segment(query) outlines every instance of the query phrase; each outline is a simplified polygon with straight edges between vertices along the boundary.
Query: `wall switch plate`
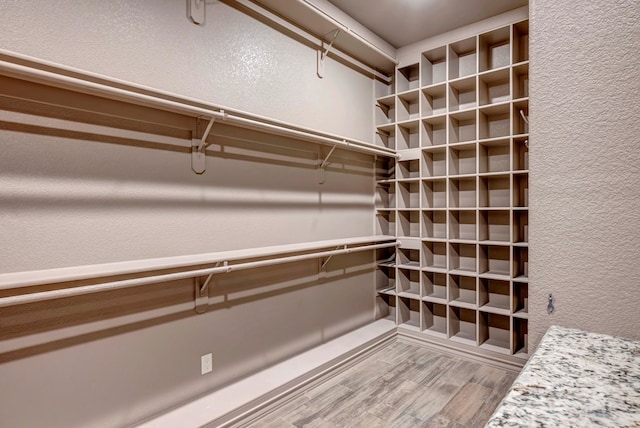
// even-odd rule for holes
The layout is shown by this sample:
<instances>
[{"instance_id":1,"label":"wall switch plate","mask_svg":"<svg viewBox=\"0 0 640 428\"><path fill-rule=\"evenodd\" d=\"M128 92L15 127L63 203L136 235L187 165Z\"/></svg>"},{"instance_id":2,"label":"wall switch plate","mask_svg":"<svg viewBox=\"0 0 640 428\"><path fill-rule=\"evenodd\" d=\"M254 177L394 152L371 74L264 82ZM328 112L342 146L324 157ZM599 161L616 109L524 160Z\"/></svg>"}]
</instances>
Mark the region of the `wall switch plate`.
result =
<instances>
[{"instance_id":1,"label":"wall switch plate","mask_svg":"<svg viewBox=\"0 0 640 428\"><path fill-rule=\"evenodd\" d=\"M205 355L201 356L201 374L203 375L212 372L212 354L210 353Z\"/></svg>"}]
</instances>

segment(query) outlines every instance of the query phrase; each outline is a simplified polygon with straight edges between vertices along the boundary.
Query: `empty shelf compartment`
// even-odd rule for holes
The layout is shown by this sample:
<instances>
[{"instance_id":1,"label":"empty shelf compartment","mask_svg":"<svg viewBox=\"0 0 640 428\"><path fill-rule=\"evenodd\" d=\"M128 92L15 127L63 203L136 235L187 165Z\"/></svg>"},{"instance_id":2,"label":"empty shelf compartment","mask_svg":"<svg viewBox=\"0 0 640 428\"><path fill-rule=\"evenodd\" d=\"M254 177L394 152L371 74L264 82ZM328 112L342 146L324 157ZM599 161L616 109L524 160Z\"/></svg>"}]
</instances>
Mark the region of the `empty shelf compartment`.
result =
<instances>
[{"instance_id":1,"label":"empty shelf compartment","mask_svg":"<svg viewBox=\"0 0 640 428\"><path fill-rule=\"evenodd\" d=\"M422 101L422 116L433 116L446 113L447 109L446 100L446 84L442 84L426 88L421 91Z\"/></svg>"},{"instance_id":2,"label":"empty shelf compartment","mask_svg":"<svg viewBox=\"0 0 640 428\"><path fill-rule=\"evenodd\" d=\"M510 315L510 282L507 280L497 280L484 278L480 278L478 285L478 293L480 309L486 312L496 313L506 315Z\"/></svg>"},{"instance_id":3,"label":"empty shelf compartment","mask_svg":"<svg viewBox=\"0 0 640 428\"><path fill-rule=\"evenodd\" d=\"M513 243L528 243L528 211L513 210Z\"/></svg>"},{"instance_id":4,"label":"empty shelf compartment","mask_svg":"<svg viewBox=\"0 0 640 428\"><path fill-rule=\"evenodd\" d=\"M424 147L446 145L446 119L443 115L431 118L423 119L421 122L421 139L423 148Z\"/></svg>"},{"instance_id":5,"label":"empty shelf compartment","mask_svg":"<svg viewBox=\"0 0 640 428\"><path fill-rule=\"evenodd\" d=\"M523 136L519 137L515 137L513 140L513 171L522 170L528 170L529 168L528 138L528 136Z\"/></svg>"},{"instance_id":6,"label":"empty shelf compartment","mask_svg":"<svg viewBox=\"0 0 640 428\"><path fill-rule=\"evenodd\" d=\"M480 311L479 314L479 338L481 348L496 352L507 354L511 354L510 337L510 320L509 316L502 315Z\"/></svg>"},{"instance_id":7,"label":"empty shelf compartment","mask_svg":"<svg viewBox=\"0 0 640 428\"><path fill-rule=\"evenodd\" d=\"M423 149L421 157L423 168L423 177L435 177L446 176L446 147L438 147L434 148Z\"/></svg>"},{"instance_id":8,"label":"empty shelf compartment","mask_svg":"<svg viewBox=\"0 0 640 428\"><path fill-rule=\"evenodd\" d=\"M447 239L447 214L445 210L430 210L422 212L422 239Z\"/></svg>"},{"instance_id":9,"label":"empty shelf compartment","mask_svg":"<svg viewBox=\"0 0 640 428\"><path fill-rule=\"evenodd\" d=\"M478 91L479 105L481 106L509 101L511 99L510 82L510 70L507 68L486 73L481 75L478 82Z\"/></svg>"},{"instance_id":10,"label":"empty shelf compartment","mask_svg":"<svg viewBox=\"0 0 640 428\"><path fill-rule=\"evenodd\" d=\"M434 268L439 270L446 271L447 267L447 244L443 242L437 242L425 241L422 245L423 266L425 269Z\"/></svg>"},{"instance_id":11,"label":"empty shelf compartment","mask_svg":"<svg viewBox=\"0 0 640 428\"><path fill-rule=\"evenodd\" d=\"M420 76L420 67L418 63L410 65L398 69L396 75L396 88L399 93L418 88L420 84L419 80Z\"/></svg>"},{"instance_id":12,"label":"empty shelf compartment","mask_svg":"<svg viewBox=\"0 0 640 428\"><path fill-rule=\"evenodd\" d=\"M399 296L410 297L417 299L419 299L420 295L420 276L421 272L417 270L402 268L398 268L398 286L397 291Z\"/></svg>"},{"instance_id":13,"label":"empty shelf compartment","mask_svg":"<svg viewBox=\"0 0 640 428\"><path fill-rule=\"evenodd\" d=\"M454 243L449 245L449 265L448 267L450 272L467 272L473 274L477 273L476 245L474 244Z\"/></svg>"},{"instance_id":14,"label":"empty shelf compartment","mask_svg":"<svg viewBox=\"0 0 640 428\"><path fill-rule=\"evenodd\" d=\"M398 205L398 209L419 208L420 206L420 181L417 179L410 181L399 181L397 189Z\"/></svg>"},{"instance_id":15,"label":"empty shelf compartment","mask_svg":"<svg viewBox=\"0 0 640 428\"><path fill-rule=\"evenodd\" d=\"M449 84L449 111L452 112L470 109L477 107L476 86L476 78L474 77L458 80Z\"/></svg>"},{"instance_id":16,"label":"empty shelf compartment","mask_svg":"<svg viewBox=\"0 0 640 428\"><path fill-rule=\"evenodd\" d=\"M528 358L528 321L524 319L513 318L512 338L513 348L512 350L514 355L520 357L524 358Z\"/></svg>"},{"instance_id":17,"label":"empty shelf compartment","mask_svg":"<svg viewBox=\"0 0 640 428\"><path fill-rule=\"evenodd\" d=\"M398 169L397 167L398 175L398 179L401 180L411 179L420 177L420 165L419 160L415 159L410 160L404 160L398 161Z\"/></svg>"},{"instance_id":18,"label":"empty shelf compartment","mask_svg":"<svg viewBox=\"0 0 640 428\"><path fill-rule=\"evenodd\" d=\"M397 219L398 223L397 228L397 232L398 236L405 237L420 238L420 210L399 210L397 213Z\"/></svg>"},{"instance_id":19,"label":"empty shelf compartment","mask_svg":"<svg viewBox=\"0 0 640 428\"><path fill-rule=\"evenodd\" d=\"M503 278L507 280L510 278L510 246L486 245L479 245L478 264L478 272L481 276L488 277L493 277L496 279L501 279Z\"/></svg>"},{"instance_id":20,"label":"empty shelf compartment","mask_svg":"<svg viewBox=\"0 0 640 428\"><path fill-rule=\"evenodd\" d=\"M510 36L510 27L503 27L490 32L484 33L479 36L479 72L495 69L508 66L511 61Z\"/></svg>"},{"instance_id":21,"label":"empty shelf compartment","mask_svg":"<svg viewBox=\"0 0 640 428\"><path fill-rule=\"evenodd\" d=\"M428 209L441 208L446 208L447 201L446 192L447 184L445 179L438 179L434 180L422 180L423 197L422 201L423 207Z\"/></svg>"},{"instance_id":22,"label":"empty shelf compartment","mask_svg":"<svg viewBox=\"0 0 640 428\"><path fill-rule=\"evenodd\" d=\"M376 101L375 118L375 122L376 126L387 124L395 122L395 96L391 95L383 98L381 98Z\"/></svg>"},{"instance_id":23,"label":"empty shelf compartment","mask_svg":"<svg viewBox=\"0 0 640 428\"><path fill-rule=\"evenodd\" d=\"M526 98L529 97L529 69L528 62L512 68L512 76L513 98L514 99Z\"/></svg>"},{"instance_id":24,"label":"empty shelf compartment","mask_svg":"<svg viewBox=\"0 0 640 428\"><path fill-rule=\"evenodd\" d=\"M529 60L529 22L530 21L526 20L513 25L513 62L517 63Z\"/></svg>"},{"instance_id":25,"label":"empty shelf compartment","mask_svg":"<svg viewBox=\"0 0 640 428\"><path fill-rule=\"evenodd\" d=\"M449 180L449 208L476 208L476 177L468 177L466 178L457 178Z\"/></svg>"},{"instance_id":26,"label":"empty shelf compartment","mask_svg":"<svg viewBox=\"0 0 640 428\"><path fill-rule=\"evenodd\" d=\"M510 136L510 108L509 104L500 104L496 105L492 105L481 108L478 113L479 129L479 135L478 137L480 140L506 137Z\"/></svg>"},{"instance_id":27,"label":"empty shelf compartment","mask_svg":"<svg viewBox=\"0 0 640 428\"><path fill-rule=\"evenodd\" d=\"M522 208L524 207L528 207L528 174L525 173L521 174L514 174L513 179L513 206Z\"/></svg>"},{"instance_id":28,"label":"empty shelf compartment","mask_svg":"<svg viewBox=\"0 0 640 428\"><path fill-rule=\"evenodd\" d=\"M446 280L447 282L446 274L437 272L422 271L422 297L425 301L429 301L437 303L446 303L447 299Z\"/></svg>"},{"instance_id":29,"label":"empty shelf compartment","mask_svg":"<svg viewBox=\"0 0 640 428\"><path fill-rule=\"evenodd\" d=\"M472 276L468 276L456 274L449 274L449 293L450 305L460 307L464 307L468 309L477 309L477 278Z\"/></svg>"},{"instance_id":30,"label":"empty shelf compartment","mask_svg":"<svg viewBox=\"0 0 640 428\"><path fill-rule=\"evenodd\" d=\"M436 335L445 338L447 337L447 305L422 301L422 315L423 331L427 333Z\"/></svg>"},{"instance_id":31,"label":"empty shelf compartment","mask_svg":"<svg viewBox=\"0 0 640 428\"><path fill-rule=\"evenodd\" d=\"M398 125L397 130L396 146L397 150L402 150L415 149L420 147L420 136L419 132L420 128L420 122L416 120L417 121L408 122Z\"/></svg>"},{"instance_id":32,"label":"empty shelf compartment","mask_svg":"<svg viewBox=\"0 0 640 428\"><path fill-rule=\"evenodd\" d=\"M421 303L420 300L403 297L398 297L398 324L407 327L407 326L414 327L417 329L420 329L420 307Z\"/></svg>"},{"instance_id":33,"label":"empty shelf compartment","mask_svg":"<svg viewBox=\"0 0 640 428\"><path fill-rule=\"evenodd\" d=\"M507 172L510 170L510 142L509 138L504 138L480 142L478 147L479 167L479 172L482 173Z\"/></svg>"},{"instance_id":34,"label":"empty shelf compartment","mask_svg":"<svg viewBox=\"0 0 640 428\"><path fill-rule=\"evenodd\" d=\"M467 240L474 241L477 239L476 234L476 214L475 210L450 210L449 215L449 240Z\"/></svg>"},{"instance_id":35,"label":"empty shelf compartment","mask_svg":"<svg viewBox=\"0 0 640 428\"><path fill-rule=\"evenodd\" d=\"M413 268L420 269L420 250L416 250L407 248L397 248L397 254L396 259L398 267L409 268Z\"/></svg>"},{"instance_id":36,"label":"empty shelf compartment","mask_svg":"<svg viewBox=\"0 0 640 428\"><path fill-rule=\"evenodd\" d=\"M513 277L517 278L528 279L528 247L513 247Z\"/></svg>"},{"instance_id":37,"label":"empty shelf compartment","mask_svg":"<svg viewBox=\"0 0 640 428\"><path fill-rule=\"evenodd\" d=\"M465 343L474 346L476 345L477 330L476 317L476 311L464 308L456 307L449 307L449 334L451 339L457 341Z\"/></svg>"},{"instance_id":38,"label":"empty shelf compartment","mask_svg":"<svg viewBox=\"0 0 640 428\"><path fill-rule=\"evenodd\" d=\"M477 64L476 37L472 37L449 45L449 79L452 80L462 77L475 74L477 71L476 63Z\"/></svg>"},{"instance_id":39,"label":"empty shelf compartment","mask_svg":"<svg viewBox=\"0 0 640 428\"><path fill-rule=\"evenodd\" d=\"M389 125L378 126L376 130L375 139L375 144L381 146L391 149L396 149L396 144L395 125L391 124L387 124Z\"/></svg>"},{"instance_id":40,"label":"empty shelf compartment","mask_svg":"<svg viewBox=\"0 0 640 428\"><path fill-rule=\"evenodd\" d=\"M396 296L392 295L384 294L378 294L376 297L376 319L387 319L396 322Z\"/></svg>"},{"instance_id":41,"label":"empty shelf compartment","mask_svg":"<svg viewBox=\"0 0 640 428\"><path fill-rule=\"evenodd\" d=\"M475 174L476 170L476 143L470 143L468 144L459 144L449 148L449 175L452 176L460 175Z\"/></svg>"},{"instance_id":42,"label":"empty shelf compartment","mask_svg":"<svg viewBox=\"0 0 640 428\"><path fill-rule=\"evenodd\" d=\"M510 233L511 233L510 214L510 210L481 210L479 214L479 241L483 241L500 242L509 243L511 238Z\"/></svg>"},{"instance_id":43,"label":"empty shelf compartment","mask_svg":"<svg viewBox=\"0 0 640 428\"><path fill-rule=\"evenodd\" d=\"M524 318L528 318L528 284L514 281L512 286L513 288L512 309L514 316Z\"/></svg>"},{"instance_id":44,"label":"empty shelf compartment","mask_svg":"<svg viewBox=\"0 0 640 428\"><path fill-rule=\"evenodd\" d=\"M421 60L421 68L422 86L428 86L445 81L447 76L446 73L446 47L442 46L422 53Z\"/></svg>"},{"instance_id":45,"label":"empty shelf compartment","mask_svg":"<svg viewBox=\"0 0 640 428\"><path fill-rule=\"evenodd\" d=\"M449 118L449 125L450 129L449 136L449 143L451 144L474 141L476 140L476 113L474 110L466 111L451 114Z\"/></svg>"},{"instance_id":46,"label":"empty shelf compartment","mask_svg":"<svg viewBox=\"0 0 640 428\"><path fill-rule=\"evenodd\" d=\"M397 121L400 122L412 119L416 119L420 117L419 102L419 90L414 90L397 96Z\"/></svg>"},{"instance_id":47,"label":"empty shelf compartment","mask_svg":"<svg viewBox=\"0 0 640 428\"><path fill-rule=\"evenodd\" d=\"M479 180L479 203L480 207L489 207L493 208L498 207L510 208L510 176L507 174L502 175L482 176Z\"/></svg>"},{"instance_id":48,"label":"empty shelf compartment","mask_svg":"<svg viewBox=\"0 0 640 428\"><path fill-rule=\"evenodd\" d=\"M395 211L391 210L376 210L376 233L380 235L396 235L396 215Z\"/></svg>"}]
</instances>

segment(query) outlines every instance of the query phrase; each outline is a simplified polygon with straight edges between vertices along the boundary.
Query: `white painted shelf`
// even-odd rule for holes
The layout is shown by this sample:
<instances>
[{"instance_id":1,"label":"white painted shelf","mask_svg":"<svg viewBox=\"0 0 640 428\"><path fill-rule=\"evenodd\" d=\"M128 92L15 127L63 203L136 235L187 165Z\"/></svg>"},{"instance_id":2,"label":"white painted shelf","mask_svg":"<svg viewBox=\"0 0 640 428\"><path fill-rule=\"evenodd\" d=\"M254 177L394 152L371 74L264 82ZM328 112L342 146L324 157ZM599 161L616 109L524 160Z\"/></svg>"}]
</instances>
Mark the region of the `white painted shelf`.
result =
<instances>
[{"instance_id":1,"label":"white painted shelf","mask_svg":"<svg viewBox=\"0 0 640 428\"><path fill-rule=\"evenodd\" d=\"M483 352L526 358L528 306L528 123L523 117L528 117L528 22L524 20L419 53L413 62L406 61L398 67L392 92L379 94L376 121L376 144L398 150L399 160L387 162L377 175L384 185L377 211L379 233L396 234L401 242L396 255L397 266L379 264L379 294L385 318L395 318L398 325L460 344L473 345ZM394 287L396 296L387 291Z\"/></svg>"}]
</instances>

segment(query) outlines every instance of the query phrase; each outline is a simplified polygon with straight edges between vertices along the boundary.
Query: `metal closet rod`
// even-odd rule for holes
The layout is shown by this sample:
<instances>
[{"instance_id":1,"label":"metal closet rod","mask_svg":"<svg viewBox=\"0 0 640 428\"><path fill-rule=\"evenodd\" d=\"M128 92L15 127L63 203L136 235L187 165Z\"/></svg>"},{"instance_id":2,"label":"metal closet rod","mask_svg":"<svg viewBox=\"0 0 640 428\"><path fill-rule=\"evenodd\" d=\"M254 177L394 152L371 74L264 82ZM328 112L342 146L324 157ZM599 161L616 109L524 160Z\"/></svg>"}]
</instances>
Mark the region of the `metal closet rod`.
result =
<instances>
[{"instance_id":1,"label":"metal closet rod","mask_svg":"<svg viewBox=\"0 0 640 428\"><path fill-rule=\"evenodd\" d=\"M182 114L188 114L196 117L213 118L245 125L279 134L292 136L319 143L339 146L352 150L370 154L391 157L398 157L394 150L353 139L347 139L330 133L321 133L317 131L245 112L209 104L202 101L143 86L97 74L37 59L0 49L0 56L12 57L20 60L34 62L46 67L53 67L92 78L106 80L112 83L129 86L137 89L151 92L183 101L205 105L207 109L182 102L175 101L103 84L19 64L0 59L0 73L9 76L90 94L99 95L109 98Z\"/></svg>"},{"instance_id":2,"label":"metal closet rod","mask_svg":"<svg viewBox=\"0 0 640 428\"><path fill-rule=\"evenodd\" d=\"M366 245L350 248L345 248L306 254L269 259L201 269L145 277L70 288L31 293L0 298L0 307L5 307L84 295L152 284L157 283L198 277L275 265L338 255L398 246L398 241L379 244Z\"/></svg>"}]
</instances>

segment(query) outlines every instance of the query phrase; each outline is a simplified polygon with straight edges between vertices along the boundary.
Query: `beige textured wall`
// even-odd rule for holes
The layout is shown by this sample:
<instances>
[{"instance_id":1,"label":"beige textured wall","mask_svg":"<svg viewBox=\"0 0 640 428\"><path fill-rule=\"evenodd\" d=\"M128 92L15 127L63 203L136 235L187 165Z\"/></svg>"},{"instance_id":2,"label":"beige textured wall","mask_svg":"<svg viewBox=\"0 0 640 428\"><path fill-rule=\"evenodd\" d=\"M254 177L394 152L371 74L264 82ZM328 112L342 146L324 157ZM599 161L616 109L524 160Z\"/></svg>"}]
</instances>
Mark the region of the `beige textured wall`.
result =
<instances>
[{"instance_id":1,"label":"beige textured wall","mask_svg":"<svg viewBox=\"0 0 640 428\"><path fill-rule=\"evenodd\" d=\"M530 0L530 91L531 137L530 160L530 342L535 346L549 325L556 324L640 339L640 262L640 189L640 95L640 3L636 0L573 2L561 2L550 0ZM556 311L552 316L546 313L548 293L554 293Z\"/></svg>"},{"instance_id":2,"label":"beige textured wall","mask_svg":"<svg viewBox=\"0 0 640 428\"><path fill-rule=\"evenodd\" d=\"M186 281L8 308L0 310L0 427L127 427L134 422L268 366L372 321L374 290L371 253L360 253L331 259L325 279L319 279L316 260L216 277L208 313L197 316L193 310L193 283ZM319 184L316 174L317 145L270 137L282 149L216 137L206 173L198 177L191 171L189 153L49 135L28 128L26 132L0 130L0 273L196 253L366 235L373 230L372 157L335 150L324 184ZM17 52L355 138L369 139L372 127L372 80L330 59L324 80L316 78L316 52L219 1L207 2L207 24L200 28L188 22L184 0L55 1L0 1L0 48ZM200 355L213 352L214 372L200 376ZM231 137L260 140L264 137L244 132ZM0 122L10 114L0 110Z\"/></svg>"}]
</instances>

